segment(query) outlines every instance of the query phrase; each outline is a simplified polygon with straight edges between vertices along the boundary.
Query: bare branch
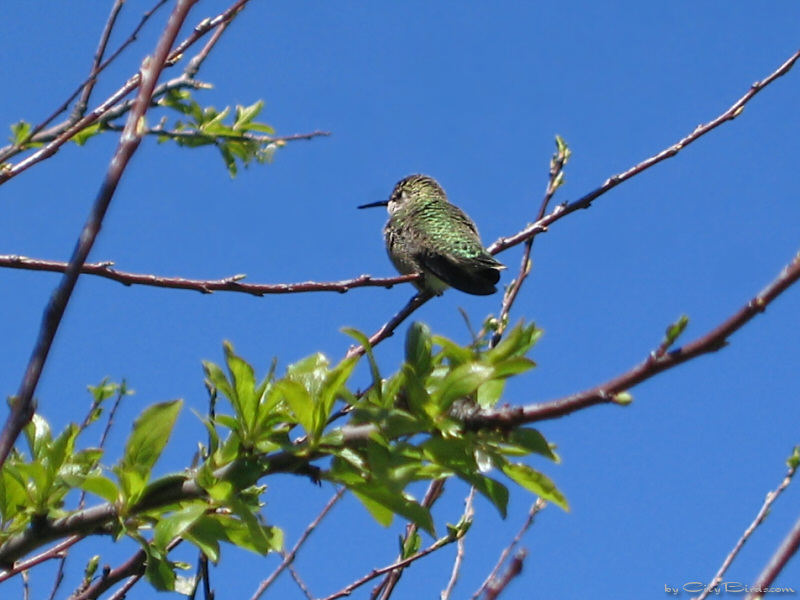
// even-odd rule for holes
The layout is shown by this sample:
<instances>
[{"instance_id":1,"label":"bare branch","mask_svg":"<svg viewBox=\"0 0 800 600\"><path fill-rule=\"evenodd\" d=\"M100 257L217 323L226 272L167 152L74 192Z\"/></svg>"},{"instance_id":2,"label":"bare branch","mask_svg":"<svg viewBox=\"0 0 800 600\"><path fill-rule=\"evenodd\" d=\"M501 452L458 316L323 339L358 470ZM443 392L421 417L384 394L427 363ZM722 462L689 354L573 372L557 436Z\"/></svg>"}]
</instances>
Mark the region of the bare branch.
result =
<instances>
[{"instance_id":1,"label":"bare branch","mask_svg":"<svg viewBox=\"0 0 800 600\"><path fill-rule=\"evenodd\" d=\"M77 535L69 537L43 552L24 561L19 561L15 563L13 567L0 573L0 583L12 577L46 561L63 557L66 550L84 537Z\"/></svg>"},{"instance_id":2,"label":"bare branch","mask_svg":"<svg viewBox=\"0 0 800 600\"><path fill-rule=\"evenodd\" d=\"M442 537L427 548L406 559L398 561L390 565L376 569L340 590L324 598L323 600L333 600L344 597L349 596L353 591L377 577L393 570L403 568L416 561L455 541L456 537Z\"/></svg>"},{"instance_id":3,"label":"bare branch","mask_svg":"<svg viewBox=\"0 0 800 600\"><path fill-rule=\"evenodd\" d=\"M800 545L800 520L798 520L784 539L780 546L772 557L767 565L758 577L755 583L750 586L746 600L754 600L761 599L764 595L762 591L770 588L777 577L796 553Z\"/></svg>"},{"instance_id":4,"label":"bare branch","mask_svg":"<svg viewBox=\"0 0 800 600\"><path fill-rule=\"evenodd\" d=\"M268 578L262 581L251 597L251 600L258 600L269 587L277 578L295 559L299 550L314 530L318 527L322 520L330 511L333 507L344 495L346 488L340 488L331 498L319 514L307 527L290 552L284 554L282 562Z\"/></svg>"},{"instance_id":5,"label":"bare branch","mask_svg":"<svg viewBox=\"0 0 800 600\"><path fill-rule=\"evenodd\" d=\"M708 123L697 126L692 132L668 148L623 172L608 178L601 186L577 200L558 208L545 217L538 220L513 236L499 239L486 249L491 253L495 254L514 246L545 231L550 224L575 211L589 207L593 201L621 183L657 164L676 155L684 148L727 121L731 121L742 113L746 104L757 94L767 86L790 71L800 57L800 49L766 78L753 84L747 92L726 111Z\"/></svg>"},{"instance_id":6,"label":"bare branch","mask_svg":"<svg viewBox=\"0 0 800 600\"><path fill-rule=\"evenodd\" d=\"M765 311L768 305L800 279L800 254L798 254L766 288L716 328L684 346L659 356L654 352L642 363L623 374L605 383L588 390L561 399L520 407L503 407L488 411L482 411L466 417L466 424L471 427L512 427L517 425L561 417L593 405L619 402L617 395L654 376L704 354L717 351L725 346L729 337L757 315Z\"/></svg>"},{"instance_id":7,"label":"bare branch","mask_svg":"<svg viewBox=\"0 0 800 600\"><path fill-rule=\"evenodd\" d=\"M161 37L152 58L148 58L141 72L141 84L136 103L129 116L128 125L122 135L116 152L110 164L104 181L81 233L67 269L47 306L34 350L25 372L20 387L0 436L0 465L4 464L19 434L32 417L35 410L33 396L53 341L83 265L98 235L106 212L129 161L140 144L142 137L139 128L149 105L159 76L163 69L171 47L190 9L197 0L179 0Z\"/></svg>"},{"instance_id":8,"label":"bare branch","mask_svg":"<svg viewBox=\"0 0 800 600\"><path fill-rule=\"evenodd\" d=\"M497 346L507 326L511 308L519 293L523 284L531 270L531 254L534 237L530 237L525 243L524 251L518 275L509 288L505 291L498 321L498 326L491 339L491 347ZM570 151L560 138L556 138L557 150L551 160L548 183L536 218L536 222L544 218L548 206L554 194L563 181L563 170L570 156Z\"/></svg>"},{"instance_id":9,"label":"bare branch","mask_svg":"<svg viewBox=\"0 0 800 600\"><path fill-rule=\"evenodd\" d=\"M38 163L54 155L62 145L66 143L76 134L99 120L116 107L121 100L140 85L141 79L139 74L132 77L116 92L100 105L75 123L68 122L62 127L56 128L57 132L52 140L44 146L24 159L13 165L4 165L0 170L0 185ZM249 0L238 0L229 8L213 19L206 19L196 26L192 33L169 54L163 67L173 66L182 56L185 51L211 30L228 22L236 16L242 10ZM188 79L184 75L176 82L181 86L189 85ZM124 114L132 105L125 104L120 114ZM7 158L4 153L0 160ZM156 94L151 94L149 98L153 98ZM16 152L12 149L12 155Z\"/></svg>"},{"instance_id":10,"label":"bare branch","mask_svg":"<svg viewBox=\"0 0 800 600\"><path fill-rule=\"evenodd\" d=\"M533 523L536 515L547 505L540 497L531 506L527 519L512 541L501 553L495 566L489 575L483 583L471 597L471 600L477 600L482 593L495 581L503 565L521 540L525 533L529 530Z\"/></svg>"},{"instance_id":11,"label":"bare branch","mask_svg":"<svg viewBox=\"0 0 800 600\"><path fill-rule=\"evenodd\" d=\"M705 587L704 591L693 600L703 600L709 596L717 587L722 581L724 575L733 561L749 538L766 517L772 505L791 482L797 468L796 464L791 464L785 477L777 489L768 493L762 506L755 518L739 539L734 547L725 559L722 565L709 585Z\"/></svg>"},{"instance_id":12,"label":"bare branch","mask_svg":"<svg viewBox=\"0 0 800 600\"><path fill-rule=\"evenodd\" d=\"M526 558L527 554L525 550L520 550L513 558L508 568L501 578L492 582L487 588L484 596L484 600L494 600L499 597L501 593L505 590L512 580L519 575L522 571L524 559Z\"/></svg>"},{"instance_id":13,"label":"bare branch","mask_svg":"<svg viewBox=\"0 0 800 600\"><path fill-rule=\"evenodd\" d=\"M85 114L91 94L97 81L97 76L100 71L100 66L107 47L110 36L116 22L118 16L126 0L115 0L99 41L98 47L95 53L90 73L82 89L81 96L73 109L70 119L72 122L76 121Z\"/></svg>"},{"instance_id":14,"label":"bare branch","mask_svg":"<svg viewBox=\"0 0 800 600\"><path fill-rule=\"evenodd\" d=\"M373 600L379 597L383 600L388 600L402 576L406 564L400 564L386 574L388 575L372 590L370 597ZM445 483L445 479L438 479L430 482L420 506L430 509L443 493ZM411 537L417 534L419 528L416 523L409 523L406 527L406 531L403 540L403 546L408 543ZM402 562L402 556L398 556L398 561Z\"/></svg>"},{"instance_id":15,"label":"bare branch","mask_svg":"<svg viewBox=\"0 0 800 600\"><path fill-rule=\"evenodd\" d=\"M465 554L466 542L466 536L463 536L458 539L457 546L457 551L450 578L447 585L440 595L440 600L449 600L457 582L463 562ZM468 495L465 501L465 510L463 520L472 521L474 514L473 502L475 494L475 488L471 487Z\"/></svg>"},{"instance_id":16,"label":"bare branch","mask_svg":"<svg viewBox=\"0 0 800 600\"><path fill-rule=\"evenodd\" d=\"M374 334L368 339L372 346L376 345L383 340L393 335L395 329L407 318L420 307L433 297L429 292L419 292L409 300L405 306L388 321ZM349 349L346 355L346 358L363 355L366 351L363 346L357 345Z\"/></svg>"},{"instance_id":17,"label":"bare branch","mask_svg":"<svg viewBox=\"0 0 800 600\"><path fill-rule=\"evenodd\" d=\"M311 282L268 284L254 284L242 283L243 275L233 275L222 279L212 280L203 280L174 277L163 277L147 274L141 274L119 271L112 268L113 262L85 263L81 269L81 273L111 279L127 286L138 285L189 290L205 293L222 291L247 293L256 296L308 292L337 292L342 293L354 288L365 287L384 287L389 288L396 284L417 279L417 274L383 278L375 278L368 275L362 275L351 279L329 282ZM69 263L36 259L13 255L0 255L0 267L65 273Z\"/></svg>"}]
</instances>

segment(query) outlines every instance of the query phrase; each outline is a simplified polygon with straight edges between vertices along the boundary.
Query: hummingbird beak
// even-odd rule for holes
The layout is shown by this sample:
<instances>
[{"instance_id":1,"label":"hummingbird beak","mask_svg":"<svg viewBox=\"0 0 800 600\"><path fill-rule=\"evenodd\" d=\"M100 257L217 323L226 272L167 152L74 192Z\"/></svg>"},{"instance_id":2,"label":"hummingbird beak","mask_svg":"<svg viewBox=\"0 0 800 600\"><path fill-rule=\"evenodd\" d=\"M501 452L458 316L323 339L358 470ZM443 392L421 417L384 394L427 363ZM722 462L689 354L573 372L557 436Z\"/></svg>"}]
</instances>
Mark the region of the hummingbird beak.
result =
<instances>
[{"instance_id":1,"label":"hummingbird beak","mask_svg":"<svg viewBox=\"0 0 800 600\"><path fill-rule=\"evenodd\" d=\"M361 209L375 207L383 206L384 207L388 206L388 200L383 200L385 201L380 201L362 205L361 205L356 208Z\"/></svg>"}]
</instances>

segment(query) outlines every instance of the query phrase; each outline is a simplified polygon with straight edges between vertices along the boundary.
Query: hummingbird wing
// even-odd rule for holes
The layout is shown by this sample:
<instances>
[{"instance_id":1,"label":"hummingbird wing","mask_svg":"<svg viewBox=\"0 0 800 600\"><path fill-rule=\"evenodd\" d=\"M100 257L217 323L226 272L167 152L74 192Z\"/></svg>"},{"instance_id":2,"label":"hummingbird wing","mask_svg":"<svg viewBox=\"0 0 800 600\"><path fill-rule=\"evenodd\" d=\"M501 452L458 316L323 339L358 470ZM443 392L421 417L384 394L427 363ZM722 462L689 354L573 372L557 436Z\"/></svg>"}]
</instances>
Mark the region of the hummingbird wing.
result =
<instances>
[{"instance_id":1,"label":"hummingbird wing","mask_svg":"<svg viewBox=\"0 0 800 600\"><path fill-rule=\"evenodd\" d=\"M448 285L463 292L475 295L489 295L496 292L495 284L500 280L500 269L506 268L485 251L482 255L466 260L457 257L440 254L426 253L419 255L418 259L424 268Z\"/></svg>"}]
</instances>

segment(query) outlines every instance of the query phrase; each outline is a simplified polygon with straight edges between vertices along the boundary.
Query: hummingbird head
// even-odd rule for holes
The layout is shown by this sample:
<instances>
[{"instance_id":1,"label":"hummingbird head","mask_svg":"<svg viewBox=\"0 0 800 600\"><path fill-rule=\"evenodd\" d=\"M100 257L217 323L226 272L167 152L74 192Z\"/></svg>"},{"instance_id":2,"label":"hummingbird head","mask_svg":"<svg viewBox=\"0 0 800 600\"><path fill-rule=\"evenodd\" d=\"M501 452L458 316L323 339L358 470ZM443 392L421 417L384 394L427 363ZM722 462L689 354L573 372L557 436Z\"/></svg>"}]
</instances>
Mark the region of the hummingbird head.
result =
<instances>
[{"instance_id":1,"label":"hummingbird head","mask_svg":"<svg viewBox=\"0 0 800 600\"><path fill-rule=\"evenodd\" d=\"M403 179L397 183L389 199L358 206L359 209L382 206L386 206L390 215L405 206L410 202L421 199L427 196L431 196L437 198L446 199L445 192L438 183L432 178L428 176L418 174L414 174Z\"/></svg>"}]
</instances>

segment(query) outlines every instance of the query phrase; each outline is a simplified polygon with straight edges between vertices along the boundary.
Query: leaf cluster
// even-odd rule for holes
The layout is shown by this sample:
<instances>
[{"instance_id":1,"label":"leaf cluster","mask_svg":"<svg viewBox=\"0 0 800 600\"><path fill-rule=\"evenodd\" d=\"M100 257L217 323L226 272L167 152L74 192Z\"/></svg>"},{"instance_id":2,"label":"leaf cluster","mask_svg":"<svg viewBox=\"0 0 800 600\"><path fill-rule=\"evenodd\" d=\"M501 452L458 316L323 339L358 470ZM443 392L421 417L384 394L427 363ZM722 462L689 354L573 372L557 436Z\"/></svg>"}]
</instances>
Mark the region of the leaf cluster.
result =
<instances>
[{"instance_id":1,"label":"leaf cluster","mask_svg":"<svg viewBox=\"0 0 800 600\"><path fill-rule=\"evenodd\" d=\"M523 427L507 430L463 425L463 418L495 405L501 398L507 380L536 366L526 355L542 333L532 325L517 325L497 347L489 348L484 338L465 346L432 334L425 324L412 324L405 343L405 361L395 374L384 378L363 333L347 331L365 346L372 383L365 391L353 391L349 385L359 359L353 356L333 365L323 354L315 354L287 367L283 376L277 376L275 363L260 381L253 367L225 343L223 365L203 363L212 409L201 418L208 432L208 442L200 446L193 468L154 479L152 474L167 445L182 407L180 399L148 406L134 422L121 458L108 468L100 463L104 452L99 446L78 450L76 440L101 415L107 398L129 394L127 388L106 382L92 389L94 401L85 425L70 425L57 437L38 414L25 430L31 455L16 454L5 464L0 482L0 544L6 544L38 528L45 530L64 516L80 519L80 510L65 510L65 500L72 490L92 493L114 508L114 518L102 524L101 532L138 541L146 554L146 576L157 589L183 589L188 582L176 573L187 566L169 559L169 551L180 539L194 544L213 562L220 560L222 541L262 554L282 548L282 530L267 523L261 510L266 487L258 482L274 472L292 472L347 487L379 523L387 526L397 514L435 537L436 527L428 508L415 499L409 488L414 483L456 477L475 487L505 515L509 496L509 481L567 509L566 499L547 476L520 459L531 455L558 460L551 446L536 429ZM469 522L448 527L448 539L466 534ZM79 534L99 533L95 524Z\"/></svg>"}]
</instances>

